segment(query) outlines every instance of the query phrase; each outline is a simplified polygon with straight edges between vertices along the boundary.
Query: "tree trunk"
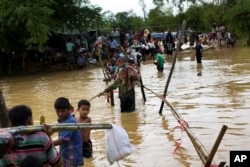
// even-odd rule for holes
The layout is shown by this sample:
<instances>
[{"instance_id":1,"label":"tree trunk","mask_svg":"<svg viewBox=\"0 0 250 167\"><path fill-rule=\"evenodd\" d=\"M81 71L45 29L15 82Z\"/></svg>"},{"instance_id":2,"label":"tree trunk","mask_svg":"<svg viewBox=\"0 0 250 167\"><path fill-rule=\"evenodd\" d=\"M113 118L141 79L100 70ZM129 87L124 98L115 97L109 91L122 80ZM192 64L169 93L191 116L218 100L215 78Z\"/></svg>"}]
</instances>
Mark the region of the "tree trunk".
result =
<instances>
[{"instance_id":1,"label":"tree trunk","mask_svg":"<svg viewBox=\"0 0 250 167\"><path fill-rule=\"evenodd\" d=\"M0 91L0 128L4 128L9 127L10 123L9 122L7 111L7 110L4 98L1 89Z\"/></svg>"},{"instance_id":2,"label":"tree trunk","mask_svg":"<svg viewBox=\"0 0 250 167\"><path fill-rule=\"evenodd\" d=\"M247 40L247 46L250 46L250 35Z\"/></svg>"},{"instance_id":3,"label":"tree trunk","mask_svg":"<svg viewBox=\"0 0 250 167\"><path fill-rule=\"evenodd\" d=\"M25 71L26 71L26 64L25 59L27 55L27 53L25 49L24 48L21 52L22 56L22 70Z\"/></svg>"}]
</instances>

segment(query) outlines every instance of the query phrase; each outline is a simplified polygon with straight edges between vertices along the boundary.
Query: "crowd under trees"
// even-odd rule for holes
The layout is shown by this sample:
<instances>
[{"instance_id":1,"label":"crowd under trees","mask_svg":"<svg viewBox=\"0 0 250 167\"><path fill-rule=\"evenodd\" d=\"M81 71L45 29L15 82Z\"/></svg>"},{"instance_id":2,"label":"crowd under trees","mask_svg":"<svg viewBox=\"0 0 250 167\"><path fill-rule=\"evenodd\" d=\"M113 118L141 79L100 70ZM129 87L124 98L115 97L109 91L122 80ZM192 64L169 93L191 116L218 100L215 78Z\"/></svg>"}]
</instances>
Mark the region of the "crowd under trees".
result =
<instances>
[{"instance_id":1,"label":"crowd under trees","mask_svg":"<svg viewBox=\"0 0 250 167\"><path fill-rule=\"evenodd\" d=\"M80 32L85 32L98 29L101 30L111 30L115 27L127 32L138 32L143 28L148 28L152 31L157 32L164 30L175 30L180 28L182 21L186 19L187 26L195 30L205 32L210 32L213 23L222 24L237 36L245 41L248 46L250 45L250 35L249 31L250 23L250 0L152 0L156 7L148 11L144 10L146 6L144 0L135 1L135 3L139 3L143 12L143 17L138 16L132 11L122 11L118 13L113 13L110 11L103 11L102 6L95 6L91 4L91 0L76 0L72 1L66 0L27 0L23 1L17 0L0 0L0 23L1 53L7 53L10 57L12 52L19 53L21 62L26 55L26 50L32 46L36 46L41 50L43 49L51 35L55 32L72 32L76 30ZM174 6L180 12L173 14ZM188 9L184 8L188 3Z\"/></svg>"}]
</instances>

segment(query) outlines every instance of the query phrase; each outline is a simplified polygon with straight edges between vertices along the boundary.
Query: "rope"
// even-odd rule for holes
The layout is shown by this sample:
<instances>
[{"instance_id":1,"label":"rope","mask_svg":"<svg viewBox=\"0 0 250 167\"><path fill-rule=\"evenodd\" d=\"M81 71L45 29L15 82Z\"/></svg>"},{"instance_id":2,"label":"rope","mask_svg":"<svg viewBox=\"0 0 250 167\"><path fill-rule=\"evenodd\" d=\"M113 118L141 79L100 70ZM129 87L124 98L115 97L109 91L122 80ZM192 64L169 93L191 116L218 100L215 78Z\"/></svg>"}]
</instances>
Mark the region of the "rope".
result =
<instances>
[{"instance_id":1,"label":"rope","mask_svg":"<svg viewBox=\"0 0 250 167\"><path fill-rule=\"evenodd\" d=\"M144 87L144 88L152 93L162 100L168 106L169 106L173 115L177 120L178 122L186 132L192 143L197 153L204 164L205 164L208 158L208 153L206 149L205 148L195 136L191 131L188 124L181 116L168 100L163 96L161 96L145 86Z\"/></svg>"}]
</instances>

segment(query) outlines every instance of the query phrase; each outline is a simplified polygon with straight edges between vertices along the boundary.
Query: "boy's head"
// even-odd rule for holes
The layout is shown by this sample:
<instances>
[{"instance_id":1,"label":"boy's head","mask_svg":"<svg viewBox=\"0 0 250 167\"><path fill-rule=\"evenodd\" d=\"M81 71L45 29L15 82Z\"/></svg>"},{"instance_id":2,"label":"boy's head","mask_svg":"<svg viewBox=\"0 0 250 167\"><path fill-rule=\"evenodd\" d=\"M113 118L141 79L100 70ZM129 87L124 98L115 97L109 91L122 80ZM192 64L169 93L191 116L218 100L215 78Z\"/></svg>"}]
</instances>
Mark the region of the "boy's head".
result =
<instances>
[{"instance_id":1,"label":"boy's head","mask_svg":"<svg viewBox=\"0 0 250 167\"><path fill-rule=\"evenodd\" d=\"M84 99L82 101L81 99L78 103L78 110L80 114L80 117L85 117L89 114L91 105L89 101Z\"/></svg>"},{"instance_id":2,"label":"boy's head","mask_svg":"<svg viewBox=\"0 0 250 167\"><path fill-rule=\"evenodd\" d=\"M66 119L70 113L70 103L68 99L64 97L61 97L57 98L54 104L54 107L56 111L58 117L61 121Z\"/></svg>"},{"instance_id":3,"label":"boy's head","mask_svg":"<svg viewBox=\"0 0 250 167\"><path fill-rule=\"evenodd\" d=\"M11 122L12 126L18 126L33 125L32 112L30 108L28 106L24 105L19 105L15 106L8 111L8 115Z\"/></svg>"},{"instance_id":4,"label":"boy's head","mask_svg":"<svg viewBox=\"0 0 250 167\"><path fill-rule=\"evenodd\" d=\"M119 57L116 62L117 66L119 66L120 67L124 65L126 61L124 57Z\"/></svg>"},{"instance_id":5,"label":"boy's head","mask_svg":"<svg viewBox=\"0 0 250 167\"><path fill-rule=\"evenodd\" d=\"M54 108L57 109L66 109L64 108L69 109L70 109L70 103L68 99L64 97L61 97L57 98L54 104Z\"/></svg>"}]
</instances>

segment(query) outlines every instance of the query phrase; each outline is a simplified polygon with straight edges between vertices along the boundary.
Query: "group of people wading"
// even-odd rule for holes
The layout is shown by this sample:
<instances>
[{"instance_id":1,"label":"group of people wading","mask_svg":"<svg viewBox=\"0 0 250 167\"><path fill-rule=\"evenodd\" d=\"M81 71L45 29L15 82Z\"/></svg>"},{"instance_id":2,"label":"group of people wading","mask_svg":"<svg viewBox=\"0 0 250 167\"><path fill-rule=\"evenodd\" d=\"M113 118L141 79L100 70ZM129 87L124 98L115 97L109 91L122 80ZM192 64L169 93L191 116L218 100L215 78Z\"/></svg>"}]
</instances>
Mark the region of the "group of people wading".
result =
<instances>
[{"instance_id":1,"label":"group of people wading","mask_svg":"<svg viewBox=\"0 0 250 167\"><path fill-rule=\"evenodd\" d=\"M163 72L165 60L163 54L165 49L166 54L173 54L173 50L175 46L175 40L173 36L170 31L167 34L163 44L161 40L154 39L150 33L148 29L144 29L140 34L129 34L132 36L126 36L122 30L120 33L114 28L113 35L111 35L107 41L105 37L101 37L101 43L100 41L96 43L96 49L100 49L103 48L103 45L106 45L110 56L105 57L100 50L99 55L96 60L105 59L109 57L111 58L104 62L105 66L104 70L108 77L103 81L109 81L114 78L114 82L98 95L102 95L108 93L117 88L119 89L119 95L121 112L130 112L135 110L135 92L134 87L136 83L139 83L140 75L139 70L141 61L146 59L146 56L149 56L149 58L153 59L157 69L159 72ZM119 44L114 37L119 36Z\"/></svg>"},{"instance_id":2,"label":"group of people wading","mask_svg":"<svg viewBox=\"0 0 250 167\"><path fill-rule=\"evenodd\" d=\"M65 130L58 131L58 139L52 140L50 136L54 133L51 125L43 123L43 130L34 130L30 129L29 132L23 133L18 132L27 126L33 126L33 114L31 109L29 106L21 104L22 105L17 105L8 110L8 117L13 128L9 131L5 129L0 129L0 167L71 167L78 167L84 165L84 158L90 158L92 155L92 143L90 137L90 129L88 128L80 130L79 129ZM79 118L75 118L73 113L71 113L71 105L69 99L65 97L58 97L54 103L55 112L58 118L58 124L62 124L66 123L70 124L83 123L91 123L91 119L88 115L90 111L91 104L88 100L82 99L77 103L77 110L79 113ZM59 151L54 147L59 145ZM15 131L16 126L19 130Z\"/></svg>"}]
</instances>

